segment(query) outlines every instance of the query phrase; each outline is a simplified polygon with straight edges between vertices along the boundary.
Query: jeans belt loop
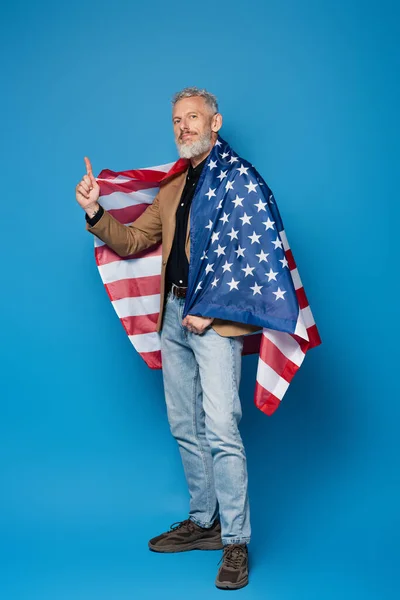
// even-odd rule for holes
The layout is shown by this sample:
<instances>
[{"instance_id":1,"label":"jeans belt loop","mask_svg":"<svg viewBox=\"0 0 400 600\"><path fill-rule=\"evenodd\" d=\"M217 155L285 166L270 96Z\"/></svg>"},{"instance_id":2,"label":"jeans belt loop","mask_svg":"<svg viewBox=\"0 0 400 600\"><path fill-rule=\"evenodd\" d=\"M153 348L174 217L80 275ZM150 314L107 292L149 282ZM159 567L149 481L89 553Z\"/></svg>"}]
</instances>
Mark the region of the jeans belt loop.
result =
<instances>
[{"instance_id":1,"label":"jeans belt loop","mask_svg":"<svg viewBox=\"0 0 400 600\"><path fill-rule=\"evenodd\" d=\"M172 282L171 289L172 295L178 298L184 298L186 297L187 287L180 287L173 283Z\"/></svg>"}]
</instances>

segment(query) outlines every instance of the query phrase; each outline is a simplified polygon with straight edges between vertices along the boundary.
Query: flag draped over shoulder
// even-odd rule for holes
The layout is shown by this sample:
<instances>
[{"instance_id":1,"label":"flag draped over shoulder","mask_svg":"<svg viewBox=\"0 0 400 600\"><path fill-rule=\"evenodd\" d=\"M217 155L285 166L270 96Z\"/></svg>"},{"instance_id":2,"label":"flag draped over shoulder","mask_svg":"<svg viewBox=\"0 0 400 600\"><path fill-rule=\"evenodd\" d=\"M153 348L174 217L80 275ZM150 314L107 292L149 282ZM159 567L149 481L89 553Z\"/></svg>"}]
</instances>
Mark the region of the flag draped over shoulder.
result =
<instances>
[{"instance_id":1,"label":"flag draped over shoulder","mask_svg":"<svg viewBox=\"0 0 400 600\"><path fill-rule=\"evenodd\" d=\"M243 354L259 353L254 401L257 407L270 416L277 408L308 350L320 344L321 340L287 238L273 193L257 171L249 162L239 157L222 138L218 138L207 159L193 197L190 215L190 236L191 244L188 289L183 313L224 319L261 326L262 331L244 337ZM100 274L111 301L134 347L151 368L162 368L160 335L155 331L160 307L161 243L137 255L121 258L95 236L95 255ZM125 226L134 221L153 201L162 182L187 169L187 160L146 169L117 172L103 170L97 178L100 188L100 204Z\"/></svg>"}]
</instances>

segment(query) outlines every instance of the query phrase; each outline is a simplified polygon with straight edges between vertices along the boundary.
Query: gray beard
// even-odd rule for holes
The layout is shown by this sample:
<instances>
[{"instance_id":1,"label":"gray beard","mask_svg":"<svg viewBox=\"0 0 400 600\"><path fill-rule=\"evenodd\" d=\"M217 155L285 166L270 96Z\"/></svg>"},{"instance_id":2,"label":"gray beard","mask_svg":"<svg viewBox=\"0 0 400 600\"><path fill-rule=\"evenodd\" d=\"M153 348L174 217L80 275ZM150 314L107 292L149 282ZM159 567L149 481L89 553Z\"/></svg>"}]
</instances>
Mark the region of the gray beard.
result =
<instances>
[{"instance_id":1,"label":"gray beard","mask_svg":"<svg viewBox=\"0 0 400 600\"><path fill-rule=\"evenodd\" d=\"M191 143L181 143L176 142L178 153L181 158L190 159L200 155L204 153L210 149L212 136L211 135L211 130L199 136L199 139Z\"/></svg>"}]
</instances>

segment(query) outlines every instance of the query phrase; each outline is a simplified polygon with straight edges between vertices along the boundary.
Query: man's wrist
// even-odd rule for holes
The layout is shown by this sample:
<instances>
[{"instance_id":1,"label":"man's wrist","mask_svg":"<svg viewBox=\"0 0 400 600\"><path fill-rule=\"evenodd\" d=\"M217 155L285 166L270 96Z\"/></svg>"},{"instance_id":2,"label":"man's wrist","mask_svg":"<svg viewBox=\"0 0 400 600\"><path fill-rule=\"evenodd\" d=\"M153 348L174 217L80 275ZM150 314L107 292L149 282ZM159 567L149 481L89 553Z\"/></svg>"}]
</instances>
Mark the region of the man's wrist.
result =
<instances>
[{"instance_id":1,"label":"man's wrist","mask_svg":"<svg viewBox=\"0 0 400 600\"><path fill-rule=\"evenodd\" d=\"M100 205L96 202L86 207L85 210L86 213L90 219L94 217L100 209Z\"/></svg>"}]
</instances>

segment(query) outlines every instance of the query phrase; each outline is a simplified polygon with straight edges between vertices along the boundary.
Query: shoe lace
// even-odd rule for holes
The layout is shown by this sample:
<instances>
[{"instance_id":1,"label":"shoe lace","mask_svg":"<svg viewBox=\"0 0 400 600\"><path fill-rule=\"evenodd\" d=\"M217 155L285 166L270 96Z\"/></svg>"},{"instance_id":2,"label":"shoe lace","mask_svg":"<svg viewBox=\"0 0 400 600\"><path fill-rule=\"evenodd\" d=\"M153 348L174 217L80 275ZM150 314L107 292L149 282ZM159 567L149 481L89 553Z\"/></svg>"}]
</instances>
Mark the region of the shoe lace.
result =
<instances>
[{"instance_id":1,"label":"shoe lace","mask_svg":"<svg viewBox=\"0 0 400 600\"><path fill-rule=\"evenodd\" d=\"M173 523L170 527L170 530L173 531L184 527L190 531L194 531L194 522L189 519L187 519L182 521Z\"/></svg>"},{"instance_id":2,"label":"shoe lace","mask_svg":"<svg viewBox=\"0 0 400 600\"><path fill-rule=\"evenodd\" d=\"M229 567L236 569L240 567L245 551L242 545L238 544L229 544L225 546L223 555L218 564L224 561L224 566Z\"/></svg>"}]
</instances>

